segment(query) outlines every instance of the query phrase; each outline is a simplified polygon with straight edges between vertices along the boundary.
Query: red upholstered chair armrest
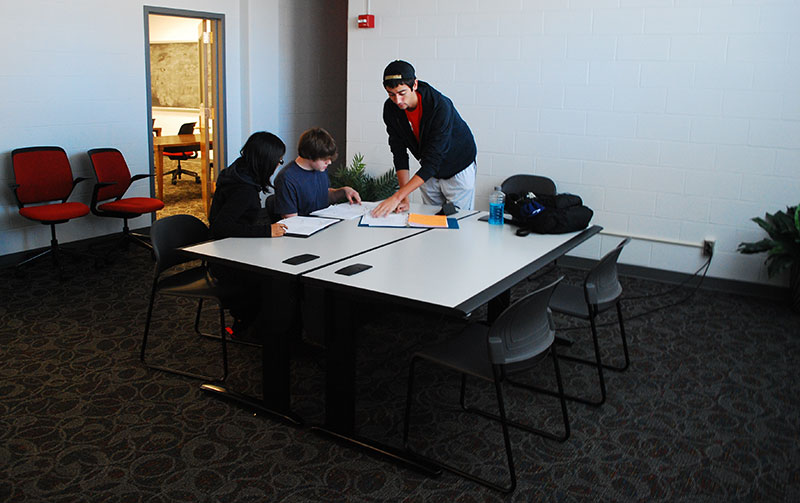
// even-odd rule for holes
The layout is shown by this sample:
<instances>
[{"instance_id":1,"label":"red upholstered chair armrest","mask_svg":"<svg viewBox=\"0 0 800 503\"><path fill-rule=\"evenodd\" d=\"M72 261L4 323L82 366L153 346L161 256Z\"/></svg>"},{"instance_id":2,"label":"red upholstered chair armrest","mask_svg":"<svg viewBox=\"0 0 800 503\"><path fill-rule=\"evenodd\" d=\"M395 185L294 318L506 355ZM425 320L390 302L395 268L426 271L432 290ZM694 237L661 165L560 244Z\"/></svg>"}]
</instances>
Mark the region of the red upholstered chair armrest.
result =
<instances>
[{"instance_id":1,"label":"red upholstered chair armrest","mask_svg":"<svg viewBox=\"0 0 800 503\"><path fill-rule=\"evenodd\" d=\"M92 195L90 207L93 213L95 213L96 205L97 207L99 191L103 188L115 185L119 182L98 182L95 183Z\"/></svg>"},{"instance_id":2,"label":"red upholstered chair armrest","mask_svg":"<svg viewBox=\"0 0 800 503\"><path fill-rule=\"evenodd\" d=\"M63 202L67 202L67 200L74 190L78 183L80 183L88 179L89 178L83 177L76 177L73 181L72 185L72 189L71 189L69 194L61 201Z\"/></svg>"}]
</instances>

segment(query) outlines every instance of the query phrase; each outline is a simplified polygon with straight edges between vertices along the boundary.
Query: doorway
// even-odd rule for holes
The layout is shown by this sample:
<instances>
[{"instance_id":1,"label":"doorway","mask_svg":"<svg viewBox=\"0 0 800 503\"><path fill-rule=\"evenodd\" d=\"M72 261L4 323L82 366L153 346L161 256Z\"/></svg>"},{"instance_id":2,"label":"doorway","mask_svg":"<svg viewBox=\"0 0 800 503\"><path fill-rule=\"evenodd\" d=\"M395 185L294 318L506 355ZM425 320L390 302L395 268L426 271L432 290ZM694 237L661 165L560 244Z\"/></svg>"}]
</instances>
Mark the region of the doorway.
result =
<instances>
[{"instance_id":1,"label":"doorway","mask_svg":"<svg viewBox=\"0 0 800 503\"><path fill-rule=\"evenodd\" d=\"M148 95L148 134L151 144L155 196L164 200L165 208L157 213L156 218L182 213L194 215L207 223L218 171L225 166L224 35L223 16L201 12L145 7L146 70Z\"/></svg>"}]
</instances>

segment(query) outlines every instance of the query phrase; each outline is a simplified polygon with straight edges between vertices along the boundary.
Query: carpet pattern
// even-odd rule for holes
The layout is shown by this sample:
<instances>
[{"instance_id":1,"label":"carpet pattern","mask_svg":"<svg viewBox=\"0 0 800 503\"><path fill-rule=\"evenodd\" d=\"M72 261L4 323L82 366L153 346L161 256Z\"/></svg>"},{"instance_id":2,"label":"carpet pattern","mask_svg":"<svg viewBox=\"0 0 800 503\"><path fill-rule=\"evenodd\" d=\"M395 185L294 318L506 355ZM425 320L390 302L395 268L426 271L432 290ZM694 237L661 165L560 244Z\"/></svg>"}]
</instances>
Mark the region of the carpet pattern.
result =
<instances>
[{"instance_id":1,"label":"carpet pattern","mask_svg":"<svg viewBox=\"0 0 800 503\"><path fill-rule=\"evenodd\" d=\"M303 428L287 426L202 393L197 381L144 368L138 358L154 262L146 251L132 247L114 263L97 270L75 259L65 263L66 281L59 281L48 261L35 263L20 277L5 269L0 275L0 502L73 502L420 501L492 502L497 501L797 501L800 490L800 412L799 383L800 317L766 300L700 290L687 303L663 308L689 291L650 281L622 278L632 365L625 373L607 372L608 400L600 408L568 403L573 435L562 444L512 430L511 437L519 481L516 492L507 497L447 473L433 479L340 445ZM359 331L357 419L359 433L400 447L408 363L413 350L456 333L466 322L369 303ZM498 425L458 408L458 377L440 369L420 367L411 430L413 448L501 480L505 475L501 432ZM194 303L163 298L157 305L152 328L152 359L212 373L220 369L219 343L192 335ZM292 363L292 408L311 424L322 422L324 411L324 357L298 356ZM556 399L509 389L507 406L510 416L557 430L560 418ZM230 345L230 388L253 394L260 393L260 357L250 346ZM565 361L561 366L568 392L592 397L599 394L595 372ZM591 348L590 329L578 322L556 315L559 332L576 343L562 352L584 353ZM604 358L617 362L621 355L613 317L602 319L601 339ZM515 288L514 298L561 274L577 284L584 272L560 267ZM494 406L492 390L482 383L470 382L470 401L490 410ZM545 386L555 386L548 359L531 378ZM203 316L209 330L214 329L214 309Z\"/></svg>"}]
</instances>

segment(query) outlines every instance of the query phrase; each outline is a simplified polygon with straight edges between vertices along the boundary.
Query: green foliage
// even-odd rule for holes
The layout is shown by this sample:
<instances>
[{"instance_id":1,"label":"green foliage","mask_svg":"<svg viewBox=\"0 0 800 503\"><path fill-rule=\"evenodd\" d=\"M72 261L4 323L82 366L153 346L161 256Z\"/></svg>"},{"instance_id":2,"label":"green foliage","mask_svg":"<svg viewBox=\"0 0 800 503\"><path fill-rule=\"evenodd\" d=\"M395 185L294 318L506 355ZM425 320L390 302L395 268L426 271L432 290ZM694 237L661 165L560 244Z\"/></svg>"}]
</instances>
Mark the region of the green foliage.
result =
<instances>
[{"instance_id":1,"label":"green foliage","mask_svg":"<svg viewBox=\"0 0 800 503\"><path fill-rule=\"evenodd\" d=\"M766 231L769 237L756 242L740 243L737 251L747 254L768 252L766 260L768 275L772 277L794 264L800 264L800 205L796 206L787 207L786 212L780 211L773 214L766 213L764 218L756 217L751 219Z\"/></svg>"},{"instance_id":2,"label":"green foliage","mask_svg":"<svg viewBox=\"0 0 800 503\"><path fill-rule=\"evenodd\" d=\"M329 173L331 187L336 188L344 186L349 186L358 191L363 201L377 201L382 200L390 196L399 189L397 178L393 170L389 170L375 179L366 172L366 165L364 162L364 157L360 152L354 155L349 166L339 168Z\"/></svg>"}]
</instances>

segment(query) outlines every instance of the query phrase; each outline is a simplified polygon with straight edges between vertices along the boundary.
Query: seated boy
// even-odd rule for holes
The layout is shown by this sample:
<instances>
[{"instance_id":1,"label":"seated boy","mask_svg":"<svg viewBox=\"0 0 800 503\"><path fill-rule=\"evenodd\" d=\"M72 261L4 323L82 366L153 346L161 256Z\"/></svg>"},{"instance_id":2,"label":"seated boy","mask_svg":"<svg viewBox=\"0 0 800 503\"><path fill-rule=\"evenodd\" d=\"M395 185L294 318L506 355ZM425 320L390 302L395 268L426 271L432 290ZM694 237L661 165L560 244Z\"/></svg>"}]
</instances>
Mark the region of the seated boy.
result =
<instances>
[{"instance_id":1,"label":"seated boy","mask_svg":"<svg viewBox=\"0 0 800 503\"><path fill-rule=\"evenodd\" d=\"M329 179L325 170L337 156L337 148L334 140L328 132L321 128L312 128L302 133L298 145L298 157L278 173L275 179L274 213L285 218L297 215L305 216L315 211L326 207L333 203L346 200L352 203L361 204L360 193L348 186L335 189L329 187Z\"/></svg>"}]
</instances>

